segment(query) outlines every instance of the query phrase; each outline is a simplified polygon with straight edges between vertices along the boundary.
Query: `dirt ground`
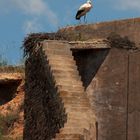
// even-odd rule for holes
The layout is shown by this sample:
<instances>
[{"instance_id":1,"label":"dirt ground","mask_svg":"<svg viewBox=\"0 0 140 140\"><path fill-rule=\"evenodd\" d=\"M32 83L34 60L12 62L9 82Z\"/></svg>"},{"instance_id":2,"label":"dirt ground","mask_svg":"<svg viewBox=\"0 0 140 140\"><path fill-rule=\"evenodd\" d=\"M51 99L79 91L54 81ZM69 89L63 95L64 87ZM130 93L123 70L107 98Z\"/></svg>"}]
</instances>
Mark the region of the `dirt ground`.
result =
<instances>
[{"instance_id":1,"label":"dirt ground","mask_svg":"<svg viewBox=\"0 0 140 140\"><path fill-rule=\"evenodd\" d=\"M1 137L5 140L21 140L23 135L23 127L24 121L23 117L24 99L24 75L20 73L0 73L0 111L0 127L2 132L1 133L0 140L1 138ZM2 99L2 97L4 98L9 95L6 93L11 94L11 92L15 92L7 99ZM2 95L5 94L6 94L6 96ZM14 86L14 88L11 87ZM12 88L11 89L11 90L8 89ZM4 89L5 87L5 91Z\"/></svg>"}]
</instances>

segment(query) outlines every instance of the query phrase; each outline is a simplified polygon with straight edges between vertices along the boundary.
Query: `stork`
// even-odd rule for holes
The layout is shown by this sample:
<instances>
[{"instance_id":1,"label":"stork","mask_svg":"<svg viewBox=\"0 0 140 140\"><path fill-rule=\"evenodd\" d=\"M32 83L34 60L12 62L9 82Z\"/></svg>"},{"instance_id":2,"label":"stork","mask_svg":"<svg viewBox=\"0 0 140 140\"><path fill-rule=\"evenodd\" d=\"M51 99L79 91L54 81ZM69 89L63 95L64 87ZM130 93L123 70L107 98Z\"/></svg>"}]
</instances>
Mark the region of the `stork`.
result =
<instances>
[{"instance_id":1,"label":"stork","mask_svg":"<svg viewBox=\"0 0 140 140\"><path fill-rule=\"evenodd\" d=\"M87 0L87 2L80 6L80 7L77 12L76 17L75 15L76 20L80 20L81 17L84 16L84 23L86 19L86 15L88 11L89 12L92 7L93 7L91 1L92 0Z\"/></svg>"}]
</instances>

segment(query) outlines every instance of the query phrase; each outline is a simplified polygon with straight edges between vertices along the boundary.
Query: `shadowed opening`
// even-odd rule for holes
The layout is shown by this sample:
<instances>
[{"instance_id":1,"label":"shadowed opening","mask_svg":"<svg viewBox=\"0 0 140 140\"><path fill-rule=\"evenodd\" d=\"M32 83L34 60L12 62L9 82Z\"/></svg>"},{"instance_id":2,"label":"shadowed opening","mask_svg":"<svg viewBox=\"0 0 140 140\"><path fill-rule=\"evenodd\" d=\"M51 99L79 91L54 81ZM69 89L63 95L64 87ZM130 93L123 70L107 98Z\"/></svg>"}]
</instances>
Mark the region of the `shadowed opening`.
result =
<instances>
[{"instance_id":1,"label":"shadowed opening","mask_svg":"<svg viewBox=\"0 0 140 140\"><path fill-rule=\"evenodd\" d=\"M76 49L72 49L72 52L78 68L79 73L81 77L81 79L83 83L83 85L85 88L86 89L94 77L101 65L105 59L109 52L109 49L82 49L80 50Z\"/></svg>"},{"instance_id":2,"label":"shadowed opening","mask_svg":"<svg viewBox=\"0 0 140 140\"><path fill-rule=\"evenodd\" d=\"M19 80L15 80L9 79L11 80L5 79L7 80L0 80L0 105L6 104L6 103L10 101L16 96L16 92L19 85L21 81L22 80L17 79Z\"/></svg>"}]
</instances>

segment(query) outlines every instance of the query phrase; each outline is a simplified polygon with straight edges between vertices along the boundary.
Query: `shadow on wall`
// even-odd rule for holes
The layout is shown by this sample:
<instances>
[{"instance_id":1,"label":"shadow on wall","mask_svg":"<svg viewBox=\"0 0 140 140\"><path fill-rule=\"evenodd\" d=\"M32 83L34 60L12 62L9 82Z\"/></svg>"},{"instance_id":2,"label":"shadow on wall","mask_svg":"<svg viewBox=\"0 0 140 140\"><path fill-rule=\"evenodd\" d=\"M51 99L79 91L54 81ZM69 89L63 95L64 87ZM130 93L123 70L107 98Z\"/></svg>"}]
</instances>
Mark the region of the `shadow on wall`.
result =
<instances>
[{"instance_id":1,"label":"shadow on wall","mask_svg":"<svg viewBox=\"0 0 140 140\"><path fill-rule=\"evenodd\" d=\"M83 85L85 88L86 89L91 82L101 65L105 59L109 52L109 49L92 49L84 50L86 49L82 50L74 49L72 50L74 58L76 62L79 72L80 75L83 83Z\"/></svg>"}]
</instances>

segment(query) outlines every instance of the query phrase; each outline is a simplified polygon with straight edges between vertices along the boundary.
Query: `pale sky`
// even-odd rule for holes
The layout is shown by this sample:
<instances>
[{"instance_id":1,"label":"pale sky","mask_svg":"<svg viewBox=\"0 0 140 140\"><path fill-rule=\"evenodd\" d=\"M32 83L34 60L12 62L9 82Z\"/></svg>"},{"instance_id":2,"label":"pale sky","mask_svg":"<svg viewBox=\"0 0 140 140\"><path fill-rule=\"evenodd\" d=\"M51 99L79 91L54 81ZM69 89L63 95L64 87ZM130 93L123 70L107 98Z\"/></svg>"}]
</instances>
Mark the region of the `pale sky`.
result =
<instances>
[{"instance_id":1,"label":"pale sky","mask_svg":"<svg viewBox=\"0 0 140 140\"><path fill-rule=\"evenodd\" d=\"M22 57L22 50L20 50L20 48L22 44L22 42L27 35L28 33L35 32L52 32L56 31L60 28L70 25L76 25L80 22L75 21L75 16L76 12L80 5L86 2L85 0L0 0L0 54L7 59L10 64L18 64L20 60ZM87 18L88 23L93 23L105 21L124 19L129 18L140 17L140 0L93 0L93 9L88 13Z\"/></svg>"}]
</instances>

